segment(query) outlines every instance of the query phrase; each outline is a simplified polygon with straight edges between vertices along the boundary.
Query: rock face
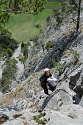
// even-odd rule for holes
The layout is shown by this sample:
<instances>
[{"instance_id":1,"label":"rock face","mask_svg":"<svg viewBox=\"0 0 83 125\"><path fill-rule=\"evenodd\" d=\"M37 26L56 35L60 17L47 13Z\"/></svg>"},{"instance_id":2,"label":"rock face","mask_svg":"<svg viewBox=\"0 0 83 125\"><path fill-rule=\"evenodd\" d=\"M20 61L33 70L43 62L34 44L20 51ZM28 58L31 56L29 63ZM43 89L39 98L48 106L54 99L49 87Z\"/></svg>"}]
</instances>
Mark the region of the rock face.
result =
<instances>
[{"instance_id":1,"label":"rock face","mask_svg":"<svg viewBox=\"0 0 83 125\"><path fill-rule=\"evenodd\" d=\"M62 106L61 109L61 111L60 112L52 110L47 109L47 113L48 111L47 116L48 118L50 113L50 121L46 124L49 125L56 125L54 124L61 125L66 125L64 124L73 125L82 125L83 123L82 122L83 120L81 116L83 112L82 107L78 106L70 105L71 106L67 105L66 106Z\"/></svg>"},{"instance_id":2,"label":"rock face","mask_svg":"<svg viewBox=\"0 0 83 125\"><path fill-rule=\"evenodd\" d=\"M39 104L43 111L45 108L49 108L53 110L59 110L62 105L69 105L73 103L72 97L72 93L71 95L72 91L69 89L68 84L69 83L63 82L62 82L60 86L59 84L54 92L50 92L50 94L47 98L42 101L42 98L39 102Z\"/></svg>"},{"instance_id":3,"label":"rock face","mask_svg":"<svg viewBox=\"0 0 83 125\"><path fill-rule=\"evenodd\" d=\"M58 83L55 91L53 92L52 92L49 90L50 95L48 96L45 95L43 91L40 92L35 95L33 89L36 85L37 88L37 90L39 86L37 87L39 81L36 81L40 73L39 72L37 77L37 73L32 74L30 77L30 80L28 77L26 84L30 84L31 85L31 89L29 90L28 91L29 87L28 85L27 92L28 97L23 100L24 99L18 99L13 101L13 108L11 105L8 109L8 107L3 108L2 107L0 111L2 112L0 124L7 125L30 125L35 124L33 125L38 125L38 119L36 120L33 119L33 116L37 116L42 113L46 114L39 120L43 119L46 125L56 125L54 124L61 125L66 125L64 124L73 125L83 125L83 98L82 94L83 90L82 88L83 84L83 64L81 63L76 64L70 63L69 68L68 65L69 61L73 62L73 59L69 57L71 57L71 55L68 55L68 57L65 57L65 53L61 58L61 62L65 62L64 67L65 67L63 73L59 77L60 81ZM80 54L79 59L80 61L80 59L82 55ZM67 76L65 77L64 78L66 72ZM82 89L79 91L80 87ZM31 84L34 83L34 86ZM40 111L41 111L41 113L37 112ZM36 77L33 79L31 78ZM32 83L30 83L31 81L32 81ZM80 46L79 49L80 51ZM77 46L76 48L78 48ZM75 44L75 41L74 42ZM23 86L23 83L22 84ZM36 84L35 83L36 82Z\"/></svg>"},{"instance_id":4,"label":"rock face","mask_svg":"<svg viewBox=\"0 0 83 125\"><path fill-rule=\"evenodd\" d=\"M5 61L4 61L0 59L0 78L2 78L2 72L3 68L2 68Z\"/></svg>"},{"instance_id":5,"label":"rock face","mask_svg":"<svg viewBox=\"0 0 83 125\"><path fill-rule=\"evenodd\" d=\"M82 70L83 65L81 65L79 69L77 69L72 75L71 73L70 79L70 83L69 81L70 87L71 85L74 91L75 92L80 95L83 95L83 68Z\"/></svg>"},{"instance_id":6,"label":"rock face","mask_svg":"<svg viewBox=\"0 0 83 125\"><path fill-rule=\"evenodd\" d=\"M69 36L65 37L61 38L63 39L58 39L55 43L54 48L53 46L52 50L49 51L39 64L36 68L35 71L39 71L44 68L47 67L51 68L50 67L50 63L52 59L58 60L56 59L59 57L60 57L66 47L67 47L70 42L72 42L73 39L74 41L74 37L75 39L78 34L74 32L72 32ZM71 38L71 39L70 40L70 38Z\"/></svg>"}]
</instances>

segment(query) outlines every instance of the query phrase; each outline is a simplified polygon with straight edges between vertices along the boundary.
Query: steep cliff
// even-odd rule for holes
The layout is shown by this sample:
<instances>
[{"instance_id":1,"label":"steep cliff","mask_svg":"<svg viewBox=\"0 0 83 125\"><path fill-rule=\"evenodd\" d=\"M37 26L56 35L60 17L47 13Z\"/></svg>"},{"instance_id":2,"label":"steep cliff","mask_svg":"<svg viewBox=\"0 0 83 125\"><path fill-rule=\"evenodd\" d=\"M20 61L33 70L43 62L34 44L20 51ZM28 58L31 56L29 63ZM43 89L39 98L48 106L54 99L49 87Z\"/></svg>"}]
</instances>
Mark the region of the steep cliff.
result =
<instances>
[{"instance_id":1,"label":"steep cliff","mask_svg":"<svg viewBox=\"0 0 83 125\"><path fill-rule=\"evenodd\" d=\"M26 64L26 69L22 75L20 79L19 84L16 84L15 88L14 88L9 92L5 94L0 95L0 124L7 125L12 125L10 124L17 125L32 125L32 124L36 125L40 124L53 125L57 124L58 125L66 125L64 124L73 125L83 125L83 52L82 54L83 48L83 13L81 13L81 27L79 33L75 32L75 31L73 23L69 22L63 24L59 30L55 30L55 17L52 17L52 19L50 23L46 26L44 30L41 34L39 39L35 42L31 41L31 45L29 47L29 53L28 58ZM50 95L45 95L42 89L39 84L39 77L42 75L43 71L42 69L46 67L49 67L54 76L57 77L58 81L56 88L57 89L53 92L49 91ZM50 49L47 51L45 47L48 42L53 40L54 42L54 46Z\"/></svg>"}]
</instances>

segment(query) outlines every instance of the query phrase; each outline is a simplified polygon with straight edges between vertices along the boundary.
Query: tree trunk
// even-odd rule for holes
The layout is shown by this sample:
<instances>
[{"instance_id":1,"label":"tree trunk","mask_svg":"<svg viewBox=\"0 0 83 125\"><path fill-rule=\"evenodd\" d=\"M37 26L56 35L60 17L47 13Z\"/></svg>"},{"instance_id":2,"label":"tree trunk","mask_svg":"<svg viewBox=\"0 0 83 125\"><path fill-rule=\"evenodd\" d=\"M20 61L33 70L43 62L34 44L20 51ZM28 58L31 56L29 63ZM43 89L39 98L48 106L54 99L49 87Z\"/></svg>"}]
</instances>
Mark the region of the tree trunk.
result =
<instances>
[{"instance_id":1,"label":"tree trunk","mask_svg":"<svg viewBox=\"0 0 83 125\"><path fill-rule=\"evenodd\" d=\"M80 15L81 3L82 0L79 0L78 8L78 12L77 21L76 31L78 32L80 23Z\"/></svg>"}]
</instances>

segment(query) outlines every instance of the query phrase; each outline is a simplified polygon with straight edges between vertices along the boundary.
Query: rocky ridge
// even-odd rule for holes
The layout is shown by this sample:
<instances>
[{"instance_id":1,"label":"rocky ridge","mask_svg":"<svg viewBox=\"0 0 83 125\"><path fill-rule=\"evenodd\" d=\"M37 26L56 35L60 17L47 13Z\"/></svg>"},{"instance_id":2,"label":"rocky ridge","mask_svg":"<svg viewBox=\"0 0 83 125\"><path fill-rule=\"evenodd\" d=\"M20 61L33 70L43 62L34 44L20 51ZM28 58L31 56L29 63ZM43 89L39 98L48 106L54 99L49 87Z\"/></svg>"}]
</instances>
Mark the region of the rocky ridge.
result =
<instances>
[{"instance_id":1,"label":"rocky ridge","mask_svg":"<svg viewBox=\"0 0 83 125\"><path fill-rule=\"evenodd\" d=\"M22 94L22 90L18 91L13 99L13 100L10 106L1 107L0 111L2 114L0 117L0 119L2 119L2 115L7 115L7 121L2 124L4 125L8 125L12 124L14 125L18 124L23 125L30 125L34 124L35 125L40 124L41 119L42 119L44 123L41 124L51 125L55 125L55 121L57 125L63 125L67 123L69 125L83 125L83 100L82 93L78 93L79 91L79 87L82 88L83 84L82 80L83 76L82 70L83 64L83 55L82 51L83 45L83 36L81 32L78 37L73 41L69 48L68 48L64 51L62 56L60 60L61 63L64 63L64 67L65 67L63 72L59 78L59 82L58 82L56 90L52 93L49 89L50 96L46 97L46 96L41 89L41 87L39 91L39 83L38 79L42 73L43 72L37 72L30 75L28 79L20 84L20 86L22 85L24 89L24 87L28 90L30 90L28 92L26 91L28 95L26 99L26 97L21 98L18 96L20 98L16 98L18 94L19 96L21 92ZM75 59L73 53L72 55L71 50L70 48L71 48L79 54L79 57L76 63L74 63ZM39 116L42 112L42 117L39 119L34 119L34 117ZM35 92L33 89L33 88L38 89L36 93L33 92ZM53 71L51 72L55 72L55 70L56 69L52 69ZM80 92L83 92L83 89L81 89ZM75 91L75 89L77 86L77 91ZM68 68L68 64L70 64L69 66ZM55 75L57 73L54 73L54 74ZM66 77L65 75L66 73ZM33 80L32 78L33 76Z\"/></svg>"}]
</instances>

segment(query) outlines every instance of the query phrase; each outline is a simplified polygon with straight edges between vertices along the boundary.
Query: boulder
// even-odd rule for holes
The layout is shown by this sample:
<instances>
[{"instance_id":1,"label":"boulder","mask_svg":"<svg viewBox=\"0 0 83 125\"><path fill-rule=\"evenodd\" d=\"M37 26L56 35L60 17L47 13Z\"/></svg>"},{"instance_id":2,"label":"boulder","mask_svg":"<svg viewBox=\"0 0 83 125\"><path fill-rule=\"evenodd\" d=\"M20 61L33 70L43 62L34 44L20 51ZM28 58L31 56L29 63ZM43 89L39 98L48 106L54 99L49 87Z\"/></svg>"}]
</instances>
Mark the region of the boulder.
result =
<instances>
[{"instance_id":1,"label":"boulder","mask_svg":"<svg viewBox=\"0 0 83 125\"><path fill-rule=\"evenodd\" d=\"M62 82L62 84L58 86L57 86L56 90L52 91L54 92L48 92L51 94L49 95L45 98L42 99L42 97L39 103L41 106L43 111L45 108L49 108L55 110L59 110L59 108L63 105L68 105L73 103L72 96L70 93L71 93L71 91L68 86L69 86L68 83L64 82Z\"/></svg>"},{"instance_id":2,"label":"boulder","mask_svg":"<svg viewBox=\"0 0 83 125\"><path fill-rule=\"evenodd\" d=\"M83 112L83 108L82 107L78 105L71 104L69 105L65 105L61 106L59 111L57 111L47 108L45 111L46 115L45 116L46 119L49 119L48 123L45 125L56 125L54 124L59 125L67 125L65 124L70 125L82 125L83 124L83 120L82 116Z\"/></svg>"},{"instance_id":3,"label":"boulder","mask_svg":"<svg viewBox=\"0 0 83 125\"><path fill-rule=\"evenodd\" d=\"M71 74L70 79L69 85L72 86L70 85L75 86L76 84L78 79L79 79L81 72L77 70Z\"/></svg>"},{"instance_id":4,"label":"boulder","mask_svg":"<svg viewBox=\"0 0 83 125\"><path fill-rule=\"evenodd\" d=\"M47 119L50 118L49 123L48 121L47 125L56 125L54 124L59 125L67 125L65 124L70 125L82 125L83 124L82 120L83 121L82 115L83 111L82 107L78 105L65 105L61 107L60 110L61 111L57 111L46 109L45 113L46 111L46 117Z\"/></svg>"},{"instance_id":5,"label":"boulder","mask_svg":"<svg viewBox=\"0 0 83 125\"><path fill-rule=\"evenodd\" d=\"M70 80L69 85L72 90L73 88L73 91L79 95L83 95L83 72L82 65L74 71L70 76Z\"/></svg>"},{"instance_id":6,"label":"boulder","mask_svg":"<svg viewBox=\"0 0 83 125\"><path fill-rule=\"evenodd\" d=\"M75 92L80 95L83 95L83 69L81 69L81 72L79 78L76 83L76 86L73 88L74 92Z\"/></svg>"},{"instance_id":7,"label":"boulder","mask_svg":"<svg viewBox=\"0 0 83 125\"><path fill-rule=\"evenodd\" d=\"M28 90L27 95L28 98L32 98L34 95L34 90L32 89L33 90Z\"/></svg>"}]
</instances>

